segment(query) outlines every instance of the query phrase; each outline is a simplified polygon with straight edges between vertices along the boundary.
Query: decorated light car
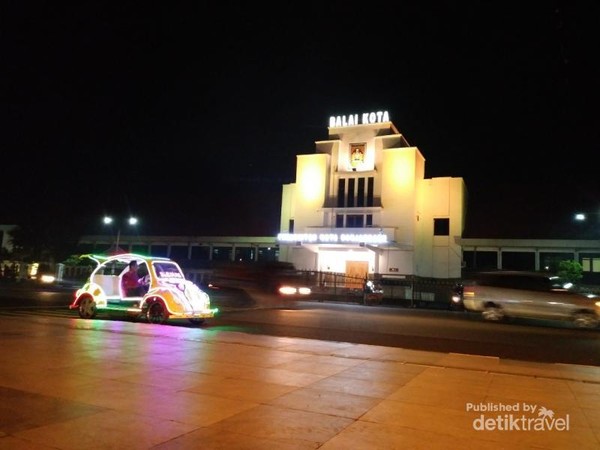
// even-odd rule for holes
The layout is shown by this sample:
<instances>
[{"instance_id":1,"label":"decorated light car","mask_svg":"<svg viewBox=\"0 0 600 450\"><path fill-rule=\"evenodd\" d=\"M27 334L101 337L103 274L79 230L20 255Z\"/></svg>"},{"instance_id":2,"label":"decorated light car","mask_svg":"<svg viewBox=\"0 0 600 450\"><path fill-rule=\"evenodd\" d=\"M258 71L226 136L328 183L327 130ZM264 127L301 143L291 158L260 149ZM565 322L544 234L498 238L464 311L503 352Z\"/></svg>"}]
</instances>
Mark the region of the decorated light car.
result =
<instances>
[{"instance_id":1,"label":"decorated light car","mask_svg":"<svg viewBox=\"0 0 600 450\"><path fill-rule=\"evenodd\" d=\"M97 265L82 288L75 291L75 298L68 308L77 310L81 318L93 319L99 311L120 311L128 315L158 324L166 323L170 319L187 319L194 324L202 324L206 318L211 318L218 312L218 308L211 308L209 296L190 280L186 280L181 268L175 261L162 257L154 257L129 253L112 256L82 255L95 261ZM122 285L123 275L129 270L130 261L136 261L138 265L138 273L144 293L139 293L134 296L128 296Z\"/></svg>"}]
</instances>

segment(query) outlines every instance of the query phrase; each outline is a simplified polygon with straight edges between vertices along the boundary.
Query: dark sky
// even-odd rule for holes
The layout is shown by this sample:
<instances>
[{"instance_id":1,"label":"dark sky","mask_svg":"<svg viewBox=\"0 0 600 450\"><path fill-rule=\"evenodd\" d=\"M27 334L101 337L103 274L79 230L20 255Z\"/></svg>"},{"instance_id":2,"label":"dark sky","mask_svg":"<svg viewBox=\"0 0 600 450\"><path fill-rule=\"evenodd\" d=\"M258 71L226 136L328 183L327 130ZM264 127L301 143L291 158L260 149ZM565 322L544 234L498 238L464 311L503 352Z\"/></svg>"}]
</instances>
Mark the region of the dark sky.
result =
<instances>
[{"instance_id":1,"label":"dark sky","mask_svg":"<svg viewBox=\"0 0 600 450\"><path fill-rule=\"evenodd\" d=\"M101 232L100 217L107 212L123 217L130 212L141 218L140 233L274 235L278 232L281 185L294 181L296 154L314 153L314 142L327 138L328 116L385 110L410 144L418 146L426 159L426 177L463 176L469 193L466 237L581 237L583 229L570 222L575 210L598 211L594 220L600 237L600 173L596 161L600 139L598 50L600 42L600 5L597 1L541 2L387 2L275 2L273 7L250 2L44 2L10 1L0 3L1 169L2 196L0 223L36 222L80 229L87 233Z\"/></svg>"}]
</instances>

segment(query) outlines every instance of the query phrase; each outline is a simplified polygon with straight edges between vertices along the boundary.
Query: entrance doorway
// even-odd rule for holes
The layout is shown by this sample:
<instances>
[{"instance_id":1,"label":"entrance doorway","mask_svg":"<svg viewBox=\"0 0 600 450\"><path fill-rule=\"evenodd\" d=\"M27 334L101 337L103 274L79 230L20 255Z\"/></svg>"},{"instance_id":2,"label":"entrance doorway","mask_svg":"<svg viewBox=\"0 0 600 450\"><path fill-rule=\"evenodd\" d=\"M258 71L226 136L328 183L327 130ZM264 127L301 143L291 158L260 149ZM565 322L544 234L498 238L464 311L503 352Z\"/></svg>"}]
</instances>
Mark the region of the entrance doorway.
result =
<instances>
[{"instance_id":1,"label":"entrance doorway","mask_svg":"<svg viewBox=\"0 0 600 450\"><path fill-rule=\"evenodd\" d=\"M346 287L354 289L362 289L364 281L368 274L368 262L364 261L346 261Z\"/></svg>"}]
</instances>

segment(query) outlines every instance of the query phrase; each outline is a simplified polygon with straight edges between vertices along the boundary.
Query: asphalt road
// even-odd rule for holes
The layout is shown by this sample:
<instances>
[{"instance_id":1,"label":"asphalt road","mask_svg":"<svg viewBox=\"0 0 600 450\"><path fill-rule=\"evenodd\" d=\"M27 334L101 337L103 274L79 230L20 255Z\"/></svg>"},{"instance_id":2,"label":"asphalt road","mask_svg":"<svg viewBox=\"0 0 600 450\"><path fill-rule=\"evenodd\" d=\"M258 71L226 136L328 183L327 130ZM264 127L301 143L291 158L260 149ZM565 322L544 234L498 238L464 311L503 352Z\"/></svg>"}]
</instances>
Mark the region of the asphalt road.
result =
<instances>
[{"instance_id":1,"label":"asphalt road","mask_svg":"<svg viewBox=\"0 0 600 450\"><path fill-rule=\"evenodd\" d=\"M511 320L505 323L486 323L476 314L458 311L447 311L310 301L281 300L275 297L260 298L259 302L249 296L234 296L218 298L214 297L214 304L222 310L217 316L206 321L202 328L235 330L253 334L262 334L359 343L432 351L472 354L531 361L578 364L600 366L600 329L590 330L575 329L571 324L542 321ZM73 295L73 290L50 290L0 286L0 314L49 314L67 317L78 317L76 312L67 309ZM100 314L97 320L132 320L114 315ZM168 326L193 327L188 321L172 321Z\"/></svg>"},{"instance_id":2,"label":"asphalt road","mask_svg":"<svg viewBox=\"0 0 600 450\"><path fill-rule=\"evenodd\" d=\"M406 348L431 351L473 354L531 361L580 364L600 366L600 330L580 330L566 324L541 321L512 320L505 323L484 322L479 315L465 312L426 310L312 302L299 302L292 308L282 308L247 311L230 311L210 320L208 327L233 326L244 332L283 336L300 337Z\"/></svg>"}]
</instances>

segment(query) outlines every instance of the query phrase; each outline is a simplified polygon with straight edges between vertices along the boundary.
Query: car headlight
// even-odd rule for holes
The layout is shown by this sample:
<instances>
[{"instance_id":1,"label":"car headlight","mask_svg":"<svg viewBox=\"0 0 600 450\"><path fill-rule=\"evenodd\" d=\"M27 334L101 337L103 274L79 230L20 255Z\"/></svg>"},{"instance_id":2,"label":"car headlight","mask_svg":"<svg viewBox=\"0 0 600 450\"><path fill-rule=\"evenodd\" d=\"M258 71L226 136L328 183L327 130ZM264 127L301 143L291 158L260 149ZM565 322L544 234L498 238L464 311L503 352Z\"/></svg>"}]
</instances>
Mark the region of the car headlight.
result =
<instances>
[{"instance_id":1,"label":"car headlight","mask_svg":"<svg viewBox=\"0 0 600 450\"><path fill-rule=\"evenodd\" d=\"M51 275L44 274L40 277L40 281L43 283L53 283L55 280L55 276Z\"/></svg>"},{"instance_id":2,"label":"car headlight","mask_svg":"<svg viewBox=\"0 0 600 450\"><path fill-rule=\"evenodd\" d=\"M279 293L283 294L284 295L293 295L297 293L297 289L295 287L289 286L281 286L279 289Z\"/></svg>"}]
</instances>

